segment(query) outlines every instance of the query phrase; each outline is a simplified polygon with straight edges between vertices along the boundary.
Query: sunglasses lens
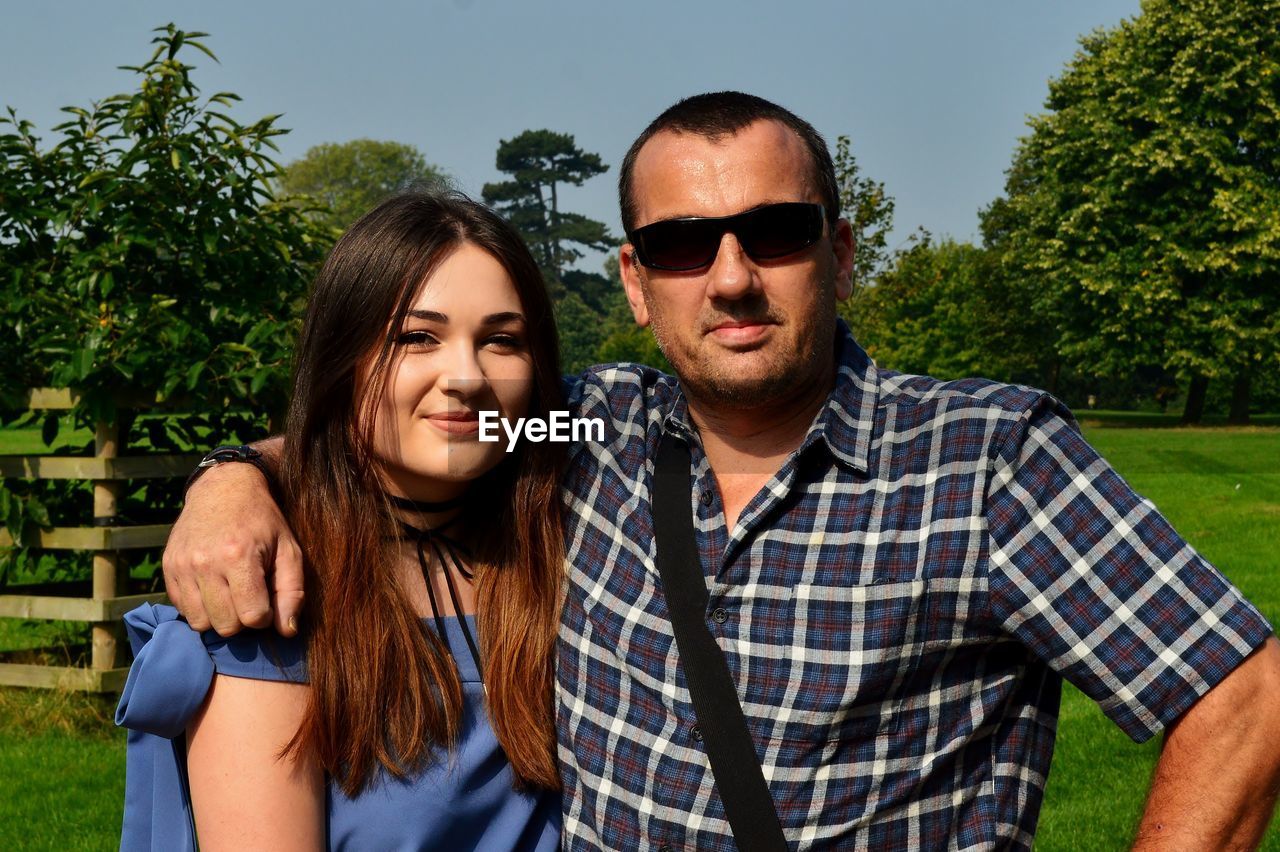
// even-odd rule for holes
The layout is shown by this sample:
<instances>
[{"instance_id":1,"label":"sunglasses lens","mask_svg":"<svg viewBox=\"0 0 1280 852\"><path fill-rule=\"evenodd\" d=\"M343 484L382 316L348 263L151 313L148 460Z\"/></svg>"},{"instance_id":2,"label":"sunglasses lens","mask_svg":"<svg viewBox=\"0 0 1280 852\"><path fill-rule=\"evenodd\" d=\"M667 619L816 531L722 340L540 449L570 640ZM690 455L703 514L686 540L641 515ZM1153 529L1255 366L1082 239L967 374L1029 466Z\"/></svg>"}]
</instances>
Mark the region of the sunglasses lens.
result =
<instances>
[{"instance_id":1,"label":"sunglasses lens","mask_svg":"<svg viewBox=\"0 0 1280 852\"><path fill-rule=\"evenodd\" d=\"M783 203L764 207L742 215L735 231L748 254L754 259L769 259L782 257L799 251L813 244L821 237L823 212L821 205L798 203Z\"/></svg>"},{"instance_id":2,"label":"sunglasses lens","mask_svg":"<svg viewBox=\"0 0 1280 852\"><path fill-rule=\"evenodd\" d=\"M821 237L824 213L821 204L791 202L769 205L729 217L675 219L657 222L638 229L631 236L641 263L648 267L671 271L690 271L709 265L715 260L721 240L726 232L734 232L749 256L756 260L779 258L799 251L813 244Z\"/></svg>"},{"instance_id":3,"label":"sunglasses lens","mask_svg":"<svg viewBox=\"0 0 1280 852\"><path fill-rule=\"evenodd\" d=\"M649 225L636 231L633 238L643 264L650 267L674 271L685 271L699 268L712 262L718 249L720 236L719 220L668 220Z\"/></svg>"}]
</instances>

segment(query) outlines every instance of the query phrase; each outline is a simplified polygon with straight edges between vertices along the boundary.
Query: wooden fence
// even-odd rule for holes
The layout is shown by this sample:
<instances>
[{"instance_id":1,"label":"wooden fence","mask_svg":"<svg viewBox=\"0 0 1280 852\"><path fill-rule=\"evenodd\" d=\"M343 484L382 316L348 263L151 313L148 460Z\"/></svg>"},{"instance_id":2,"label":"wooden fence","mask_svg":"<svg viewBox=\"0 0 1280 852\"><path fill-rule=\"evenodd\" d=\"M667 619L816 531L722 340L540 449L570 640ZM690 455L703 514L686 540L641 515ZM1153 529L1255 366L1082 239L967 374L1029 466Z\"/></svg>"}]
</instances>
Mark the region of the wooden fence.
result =
<instances>
[{"instance_id":1,"label":"wooden fence","mask_svg":"<svg viewBox=\"0 0 1280 852\"><path fill-rule=\"evenodd\" d=\"M39 549L92 552L91 597L71 596L72 588L84 582L47 583L26 589L34 594L0 594L0 617L90 622L89 667L0 662L0 685L72 689L90 691L116 691L122 688L127 671L122 614L144 602L162 602L166 597L161 593L127 595L127 571L121 565L121 551L164 545L170 524L120 525L117 513L126 480L184 477L200 459L200 455L123 455L116 425L101 423L96 426L94 457L58 457L46 455L0 456L0 477L45 480L91 480L94 488L91 525L34 530L23 544ZM59 389L38 389L30 392L28 410L71 410L76 404L75 392ZM0 527L0 549L15 544L5 530Z\"/></svg>"}]
</instances>

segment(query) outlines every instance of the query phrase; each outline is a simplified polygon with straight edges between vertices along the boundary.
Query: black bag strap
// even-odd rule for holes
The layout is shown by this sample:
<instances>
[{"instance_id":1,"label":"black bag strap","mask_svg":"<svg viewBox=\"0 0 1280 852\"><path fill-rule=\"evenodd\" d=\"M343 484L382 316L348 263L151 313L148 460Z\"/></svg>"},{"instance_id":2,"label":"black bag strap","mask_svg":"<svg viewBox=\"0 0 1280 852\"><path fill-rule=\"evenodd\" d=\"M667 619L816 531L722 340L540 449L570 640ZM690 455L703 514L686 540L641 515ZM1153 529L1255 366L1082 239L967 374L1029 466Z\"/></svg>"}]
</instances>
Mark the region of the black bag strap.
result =
<instances>
[{"instance_id":1,"label":"black bag strap","mask_svg":"<svg viewBox=\"0 0 1280 852\"><path fill-rule=\"evenodd\" d=\"M664 435L656 457L652 501L657 551L657 564L687 685L714 779L737 845L740 852L777 852L788 848L777 813L749 732L732 676L721 650L706 623L706 610L709 598L699 556L691 512L692 462L688 447L669 433Z\"/></svg>"}]
</instances>

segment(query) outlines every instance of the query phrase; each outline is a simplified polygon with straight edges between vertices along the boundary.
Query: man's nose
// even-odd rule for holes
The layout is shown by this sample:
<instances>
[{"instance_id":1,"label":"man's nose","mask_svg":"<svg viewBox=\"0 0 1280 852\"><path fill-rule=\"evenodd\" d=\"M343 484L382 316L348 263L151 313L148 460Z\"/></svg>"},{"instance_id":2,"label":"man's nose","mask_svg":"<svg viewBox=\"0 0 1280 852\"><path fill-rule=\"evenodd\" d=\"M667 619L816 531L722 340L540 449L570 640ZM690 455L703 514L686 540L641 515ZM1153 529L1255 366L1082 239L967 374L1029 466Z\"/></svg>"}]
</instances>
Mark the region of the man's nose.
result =
<instances>
[{"instance_id":1,"label":"man's nose","mask_svg":"<svg viewBox=\"0 0 1280 852\"><path fill-rule=\"evenodd\" d=\"M732 300L741 299L758 291L759 283L754 265L750 261L737 237L731 232L726 232L721 238L717 254L708 271L708 296Z\"/></svg>"}]
</instances>

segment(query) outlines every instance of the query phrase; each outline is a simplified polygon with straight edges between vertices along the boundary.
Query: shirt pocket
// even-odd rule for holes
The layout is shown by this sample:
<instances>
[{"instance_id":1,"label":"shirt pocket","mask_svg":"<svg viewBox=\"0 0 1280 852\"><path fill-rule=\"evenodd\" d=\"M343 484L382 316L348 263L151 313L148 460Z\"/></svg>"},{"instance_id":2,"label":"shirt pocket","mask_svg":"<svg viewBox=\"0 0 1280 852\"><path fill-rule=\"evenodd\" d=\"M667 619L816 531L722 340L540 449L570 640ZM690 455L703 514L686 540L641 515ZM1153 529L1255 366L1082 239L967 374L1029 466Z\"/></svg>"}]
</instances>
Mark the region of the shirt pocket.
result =
<instances>
[{"instance_id":1,"label":"shirt pocket","mask_svg":"<svg viewBox=\"0 0 1280 852\"><path fill-rule=\"evenodd\" d=\"M848 586L802 584L796 587L794 597L796 659L792 664L799 667L795 696L796 721L807 720L813 737L834 740L858 739L894 728L904 698L903 689L920 655L926 583L923 579Z\"/></svg>"}]
</instances>

